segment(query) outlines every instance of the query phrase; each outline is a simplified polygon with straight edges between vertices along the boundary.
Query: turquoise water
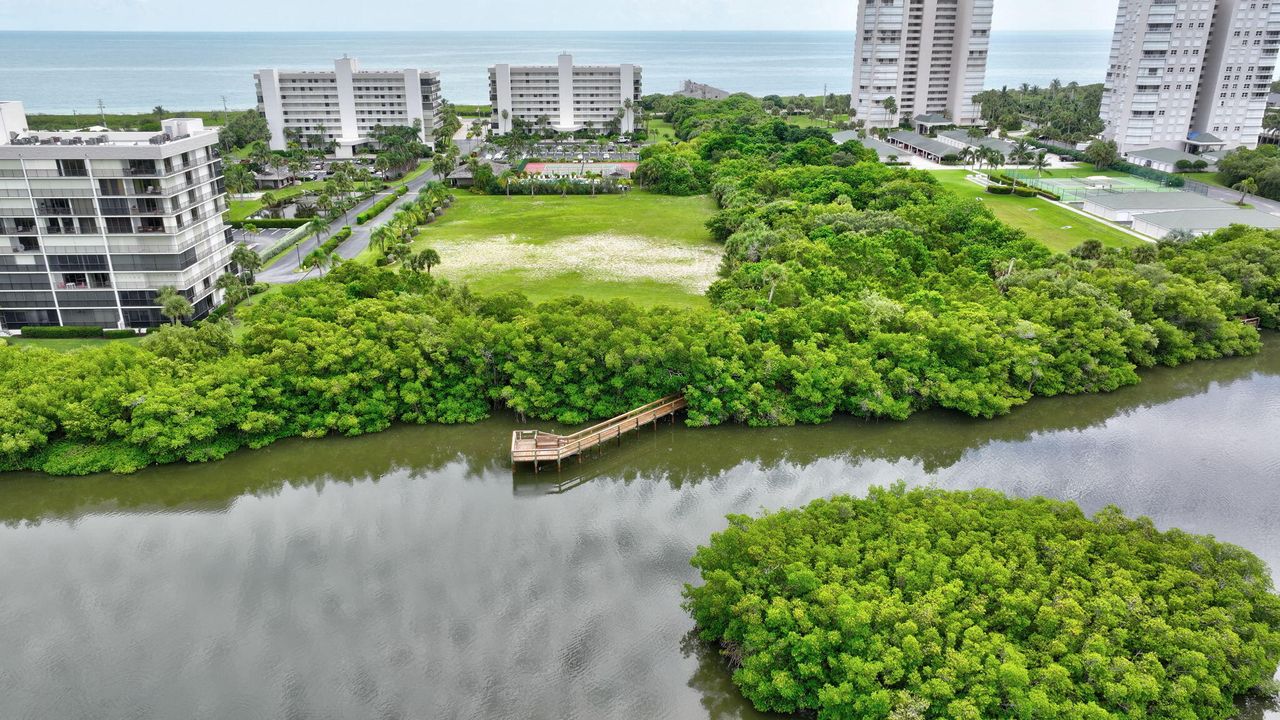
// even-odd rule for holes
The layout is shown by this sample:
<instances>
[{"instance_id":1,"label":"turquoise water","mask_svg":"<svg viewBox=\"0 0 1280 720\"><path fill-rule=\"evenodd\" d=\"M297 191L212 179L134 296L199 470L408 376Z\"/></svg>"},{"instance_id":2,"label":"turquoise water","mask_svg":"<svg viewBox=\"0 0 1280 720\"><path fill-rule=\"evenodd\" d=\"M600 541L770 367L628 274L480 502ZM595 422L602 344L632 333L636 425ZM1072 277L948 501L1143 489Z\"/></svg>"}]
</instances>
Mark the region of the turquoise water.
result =
<instances>
[{"instance_id":1,"label":"turquoise water","mask_svg":"<svg viewBox=\"0 0 1280 720\"><path fill-rule=\"evenodd\" d=\"M253 71L263 67L320 68L345 53L359 58L366 67L418 67L440 70L446 97L456 102L487 102L487 67L494 63L552 63L557 53L568 49L582 62L632 62L644 66L645 92L673 92L686 78L756 95L849 92L854 36L852 32L575 32L234 33L120 33L0 32L0 98L23 100L29 111L95 113L100 98L109 112L146 111L159 104L173 110L220 108L224 97L231 108L254 105ZM1101 82L1105 73L1110 37L1108 32L995 32L992 37L987 86L1045 84L1051 80Z\"/></svg>"}]
</instances>

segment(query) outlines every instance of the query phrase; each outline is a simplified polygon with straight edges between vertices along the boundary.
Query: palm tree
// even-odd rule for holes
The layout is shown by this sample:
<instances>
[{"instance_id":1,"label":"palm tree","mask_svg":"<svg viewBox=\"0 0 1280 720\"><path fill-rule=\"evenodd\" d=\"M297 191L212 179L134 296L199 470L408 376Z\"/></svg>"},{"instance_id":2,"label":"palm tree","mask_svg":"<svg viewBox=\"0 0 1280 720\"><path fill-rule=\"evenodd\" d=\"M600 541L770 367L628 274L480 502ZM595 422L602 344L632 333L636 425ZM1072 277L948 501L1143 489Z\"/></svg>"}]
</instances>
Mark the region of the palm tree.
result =
<instances>
[{"instance_id":1,"label":"palm tree","mask_svg":"<svg viewBox=\"0 0 1280 720\"><path fill-rule=\"evenodd\" d=\"M242 245L244 236L248 234L256 234L259 232L259 228L254 223L246 222L241 227Z\"/></svg>"},{"instance_id":2,"label":"palm tree","mask_svg":"<svg viewBox=\"0 0 1280 720\"><path fill-rule=\"evenodd\" d=\"M978 154L975 148L971 147L965 147L959 154L961 162L966 165L972 165L977 161Z\"/></svg>"},{"instance_id":3,"label":"palm tree","mask_svg":"<svg viewBox=\"0 0 1280 720\"><path fill-rule=\"evenodd\" d=\"M596 172L586 172L583 176L591 185L591 196L596 198L597 186L597 180L603 180L603 174Z\"/></svg>"},{"instance_id":4,"label":"palm tree","mask_svg":"<svg viewBox=\"0 0 1280 720\"><path fill-rule=\"evenodd\" d=\"M330 225L326 219L317 215L311 218L306 227L309 233L317 235L328 235Z\"/></svg>"},{"instance_id":5,"label":"palm tree","mask_svg":"<svg viewBox=\"0 0 1280 720\"><path fill-rule=\"evenodd\" d=\"M1037 177L1041 177L1043 172L1046 172L1049 165L1048 157L1048 152L1041 152L1037 153L1034 153L1031 158L1031 167L1037 171Z\"/></svg>"},{"instance_id":6,"label":"palm tree","mask_svg":"<svg viewBox=\"0 0 1280 720\"><path fill-rule=\"evenodd\" d=\"M441 258L437 251L432 248L425 248L412 256L412 262L419 267L425 267L427 274L430 275L432 267L441 264Z\"/></svg>"},{"instance_id":7,"label":"palm tree","mask_svg":"<svg viewBox=\"0 0 1280 720\"><path fill-rule=\"evenodd\" d=\"M1232 186L1232 189L1241 192L1241 197L1237 204L1241 205L1245 204L1245 200L1248 195L1257 193L1259 189L1257 182L1252 178L1245 178Z\"/></svg>"},{"instance_id":8,"label":"palm tree","mask_svg":"<svg viewBox=\"0 0 1280 720\"><path fill-rule=\"evenodd\" d=\"M256 182L252 172L246 167L239 163L234 163L227 166L225 173L225 177L227 186L233 193L242 195L252 192L256 187Z\"/></svg>"},{"instance_id":9,"label":"palm tree","mask_svg":"<svg viewBox=\"0 0 1280 720\"><path fill-rule=\"evenodd\" d=\"M896 100L892 95L883 100L881 104L888 118L892 120L896 119L898 108ZM898 123L894 122L895 126Z\"/></svg>"},{"instance_id":10,"label":"palm tree","mask_svg":"<svg viewBox=\"0 0 1280 720\"><path fill-rule=\"evenodd\" d=\"M236 246L232 253L231 258L232 262L242 271L248 274L248 284L252 285L256 283L256 272L263 264L261 256L254 250L246 244L242 242Z\"/></svg>"},{"instance_id":11,"label":"palm tree","mask_svg":"<svg viewBox=\"0 0 1280 720\"><path fill-rule=\"evenodd\" d=\"M511 197L510 187L514 182L517 174L511 170L506 170L498 178L498 182L504 189L507 198Z\"/></svg>"},{"instance_id":12,"label":"palm tree","mask_svg":"<svg viewBox=\"0 0 1280 720\"><path fill-rule=\"evenodd\" d=\"M321 277L323 277L325 268L331 268L338 260L336 255L331 252L327 252L320 248L316 248L303 259L303 267L318 269Z\"/></svg>"},{"instance_id":13,"label":"palm tree","mask_svg":"<svg viewBox=\"0 0 1280 720\"><path fill-rule=\"evenodd\" d=\"M156 296L156 301L160 306L160 313L175 325L179 324L184 319L190 317L194 314L194 308L185 296L181 294L172 286L166 286L159 289Z\"/></svg>"},{"instance_id":14,"label":"palm tree","mask_svg":"<svg viewBox=\"0 0 1280 720\"><path fill-rule=\"evenodd\" d=\"M334 206L334 200L328 193L321 193L316 200L316 207L321 213L327 217L331 212Z\"/></svg>"},{"instance_id":15,"label":"palm tree","mask_svg":"<svg viewBox=\"0 0 1280 720\"><path fill-rule=\"evenodd\" d=\"M380 253L385 255L393 237L389 227L385 225L380 225L371 232L370 237L370 246Z\"/></svg>"},{"instance_id":16,"label":"palm tree","mask_svg":"<svg viewBox=\"0 0 1280 720\"><path fill-rule=\"evenodd\" d=\"M214 286L224 291L225 301L229 308L233 308L238 304L249 296L248 287L240 277L231 273L226 273L219 277Z\"/></svg>"},{"instance_id":17,"label":"palm tree","mask_svg":"<svg viewBox=\"0 0 1280 720\"><path fill-rule=\"evenodd\" d=\"M432 160L432 172L439 178L444 178L454 170L454 162L446 153L437 153Z\"/></svg>"}]
</instances>

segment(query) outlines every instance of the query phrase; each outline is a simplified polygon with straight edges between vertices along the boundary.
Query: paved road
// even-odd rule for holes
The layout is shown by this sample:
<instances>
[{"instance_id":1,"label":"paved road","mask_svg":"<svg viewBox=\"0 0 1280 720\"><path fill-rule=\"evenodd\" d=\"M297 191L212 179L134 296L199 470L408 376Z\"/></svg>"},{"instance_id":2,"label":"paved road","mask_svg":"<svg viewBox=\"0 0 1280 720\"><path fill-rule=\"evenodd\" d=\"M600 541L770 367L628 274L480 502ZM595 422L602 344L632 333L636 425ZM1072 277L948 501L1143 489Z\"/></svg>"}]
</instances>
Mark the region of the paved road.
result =
<instances>
[{"instance_id":1,"label":"paved road","mask_svg":"<svg viewBox=\"0 0 1280 720\"><path fill-rule=\"evenodd\" d=\"M436 176L428 172L406 184L410 190L376 218L363 225L354 224L356 216L369 208L379 200L387 196L392 191L384 191L358 204L330 225L330 234L338 231L345 225L351 225L353 235L336 250L337 255L344 259L352 259L369 247L372 230L390 218L400 207L416 198L417 192ZM257 280L274 284L293 283L307 278L312 273L300 271L300 261L327 239L327 235L323 237L313 235L289 250L271 267L257 273Z\"/></svg>"},{"instance_id":2,"label":"paved road","mask_svg":"<svg viewBox=\"0 0 1280 720\"><path fill-rule=\"evenodd\" d=\"M1280 215L1280 203L1272 200L1254 195L1248 195L1245 199L1246 203L1251 205L1258 210L1275 215ZM1240 199L1240 193L1232 190L1210 185L1208 191L1208 196L1214 199L1231 203L1237 203Z\"/></svg>"}]
</instances>

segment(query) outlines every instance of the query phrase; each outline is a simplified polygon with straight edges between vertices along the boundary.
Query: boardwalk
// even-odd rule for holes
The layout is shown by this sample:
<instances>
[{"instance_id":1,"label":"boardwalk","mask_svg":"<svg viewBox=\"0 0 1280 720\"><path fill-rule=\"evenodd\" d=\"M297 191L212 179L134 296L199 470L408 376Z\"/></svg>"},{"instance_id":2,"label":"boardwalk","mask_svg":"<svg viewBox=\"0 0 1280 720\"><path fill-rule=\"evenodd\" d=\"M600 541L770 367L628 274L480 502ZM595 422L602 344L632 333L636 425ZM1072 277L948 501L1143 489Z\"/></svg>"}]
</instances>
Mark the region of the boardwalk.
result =
<instances>
[{"instance_id":1,"label":"boardwalk","mask_svg":"<svg viewBox=\"0 0 1280 720\"><path fill-rule=\"evenodd\" d=\"M513 463L532 463L536 471L541 464L553 462L559 467L565 459L579 456L582 452L633 431L667 417L673 417L675 413L687 407L687 402L682 394L669 396L573 434L565 436L531 430L519 430L512 433L511 458Z\"/></svg>"}]
</instances>

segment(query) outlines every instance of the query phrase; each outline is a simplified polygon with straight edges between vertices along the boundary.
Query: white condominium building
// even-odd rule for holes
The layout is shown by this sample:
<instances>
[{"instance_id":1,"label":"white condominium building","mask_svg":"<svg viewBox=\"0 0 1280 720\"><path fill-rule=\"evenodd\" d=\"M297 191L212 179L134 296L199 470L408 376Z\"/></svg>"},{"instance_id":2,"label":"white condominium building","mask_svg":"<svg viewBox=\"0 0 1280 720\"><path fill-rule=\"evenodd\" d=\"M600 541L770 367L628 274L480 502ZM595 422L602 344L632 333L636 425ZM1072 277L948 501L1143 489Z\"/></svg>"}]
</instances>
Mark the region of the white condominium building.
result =
<instances>
[{"instance_id":1,"label":"white condominium building","mask_svg":"<svg viewBox=\"0 0 1280 720\"><path fill-rule=\"evenodd\" d=\"M928 114L963 126L979 122L979 109L973 105L973 96L983 90L994 0L859 0L851 105L855 117L870 127L894 127L902 119ZM892 96L897 110L885 109L884 101Z\"/></svg>"},{"instance_id":2,"label":"white condominium building","mask_svg":"<svg viewBox=\"0 0 1280 720\"><path fill-rule=\"evenodd\" d=\"M508 133L517 117L532 126L544 125L563 133L585 129L604 132L615 119L622 134L635 130L635 117L642 94L642 68L632 64L613 65L574 65L572 55L561 54L557 65L531 66L496 65L489 68L490 97L492 108L492 128L498 134Z\"/></svg>"},{"instance_id":3,"label":"white condominium building","mask_svg":"<svg viewBox=\"0 0 1280 720\"><path fill-rule=\"evenodd\" d=\"M264 69L255 74L259 112L264 114L271 132L270 148L285 150L289 141L295 141L305 145L336 143L339 157L350 157L357 146L368 142L374 126L410 126L416 121L421 124L421 141L431 144L435 130L442 123L439 73L417 69L389 70L361 70L357 59L345 57L336 61L333 71L288 71Z\"/></svg>"},{"instance_id":4,"label":"white condominium building","mask_svg":"<svg viewBox=\"0 0 1280 720\"><path fill-rule=\"evenodd\" d=\"M161 133L115 132L28 132L21 103L0 101L0 326L9 329L42 325L73 325L115 328L156 326L164 321L155 299L159 288L174 287L194 305L196 318L206 315L223 299L214 282L229 269L232 237L221 219L226 206L222 166L217 150L218 133L197 119L163 120Z\"/></svg>"},{"instance_id":5,"label":"white condominium building","mask_svg":"<svg viewBox=\"0 0 1280 720\"><path fill-rule=\"evenodd\" d=\"M1280 2L1258 2L1254 0L1120 0L1101 110L1105 124L1104 137L1115 141L1122 152L1161 146L1194 153L1226 147L1256 146L1280 47Z\"/></svg>"}]
</instances>

